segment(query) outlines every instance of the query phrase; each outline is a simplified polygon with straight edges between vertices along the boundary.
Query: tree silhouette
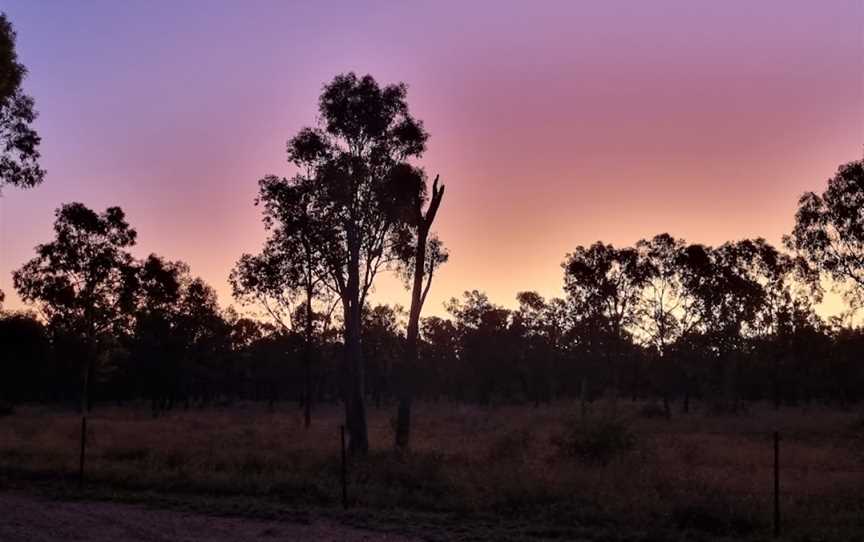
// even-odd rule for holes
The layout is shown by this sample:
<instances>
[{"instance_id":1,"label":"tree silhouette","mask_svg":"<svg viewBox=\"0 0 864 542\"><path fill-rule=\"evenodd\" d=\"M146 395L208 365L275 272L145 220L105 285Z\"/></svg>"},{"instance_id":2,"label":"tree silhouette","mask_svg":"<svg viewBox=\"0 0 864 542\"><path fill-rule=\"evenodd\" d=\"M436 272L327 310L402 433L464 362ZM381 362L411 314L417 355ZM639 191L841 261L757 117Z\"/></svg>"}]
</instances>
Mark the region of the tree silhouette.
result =
<instances>
[{"instance_id":1,"label":"tree silhouette","mask_svg":"<svg viewBox=\"0 0 864 542\"><path fill-rule=\"evenodd\" d=\"M45 320L84 340L88 352L83 369L82 409L86 411L88 382L99 347L99 341L119 332L120 328L128 324L133 300L131 285L136 271L133 258L126 250L135 244L136 234L126 221L123 211L118 207L110 207L100 215L80 203L70 203L57 210L54 226L55 240L36 247L37 256L14 273L13 280L16 289L24 301L36 303Z\"/></svg>"},{"instance_id":2,"label":"tree silhouette","mask_svg":"<svg viewBox=\"0 0 864 542\"><path fill-rule=\"evenodd\" d=\"M682 278L684 286L693 301L692 310L696 312L703 346L707 351L721 389L727 399L733 393L736 407L739 396L737 386L745 340L744 331L747 326L752 326L764 302L764 291L758 282L744 271L749 257L748 247L741 243L727 243L716 248L695 244L685 248L681 257Z\"/></svg>"},{"instance_id":3,"label":"tree silhouette","mask_svg":"<svg viewBox=\"0 0 864 542\"><path fill-rule=\"evenodd\" d=\"M330 301L324 286L327 270L322 247L322 232L314 214L315 202L311 184L298 179L294 182L274 176L269 176L259 181L260 192L256 203L264 206L264 224L270 235L261 253L255 256L244 254L230 276L234 297L245 302L253 301L264 307L270 317L286 332L291 331L298 299L302 299L304 385L303 402L305 428L310 427L313 396L312 359L314 355L315 313L313 306L316 299Z\"/></svg>"},{"instance_id":4,"label":"tree silhouette","mask_svg":"<svg viewBox=\"0 0 864 542\"><path fill-rule=\"evenodd\" d=\"M690 332L696 320L694 312L690 309L693 302L682 282L680 263L685 242L668 234L659 234L648 240L640 240L636 245L640 265L644 278L639 304L639 312L636 323L636 335L648 348L649 356L653 357L657 367L656 373L661 375L659 385L662 389L664 404L668 416L671 389L679 377L687 378L686 371L678 371L672 366L669 351L680 338ZM638 376L634 362L633 397L637 396Z\"/></svg>"},{"instance_id":5,"label":"tree silhouette","mask_svg":"<svg viewBox=\"0 0 864 542\"><path fill-rule=\"evenodd\" d=\"M14 286L24 301L37 303L46 320L82 342L85 349L82 370L81 406L82 426L82 466L87 413L89 408L89 389L95 361L103 348L121 334L121 327L128 325L132 306L136 269L133 258L126 250L135 244L136 234L126 221L123 211L118 207L110 207L100 215L80 203L69 203L57 210L54 226L55 240L36 247L37 256L13 274Z\"/></svg>"},{"instance_id":6,"label":"tree silhouette","mask_svg":"<svg viewBox=\"0 0 864 542\"><path fill-rule=\"evenodd\" d=\"M537 406L541 400L550 400L555 392L553 384L555 371L560 370L560 363L565 349L566 335L569 326L568 313L565 301L557 297L547 301L535 291L517 292L518 310L512 313L511 329L519 339L520 364L528 382L527 386L529 395Z\"/></svg>"},{"instance_id":7,"label":"tree silhouette","mask_svg":"<svg viewBox=\"0 0 864 542\"><path fill-rule=\"evenodd\" d=\"M598 242L587 248L581 246L567 256L562 266L564 270L564 286L570 306L580 314L587 330L587 343L594 356L602 350L608 366L608 382L617 391L620 385L621 373L621 355L628 340L628 334L638 315L639 302L646 277L644 268L639 265L637 250L631 248L618 248Z\"/></svg>"},{"instance_id":8,"label":"tree silhouette","mask_svg":"<svg viewBox=\"0 0 864 542\"><path fill-rule=\"evenodd\" d=\"M844 293L853 310L864 304L864 215L861 211L864 206L864 159L841 165L834 176L829 180L826 190L820 195L810 192L805 193L799 201L792 233L783 239L787 247L804 255L813 266L847 287Z\"/></svg>"},{"instance_id":9,"label":"tree silhouette","mask_svg":"<svg viewBox=\"0 0 864 542\"><path fill-rule=\"evenodd\" d=\"M352 453L364 454L369 451L364 394L364 370L362 348L362 308L378 273L393 255L388 240L393 229L399 222L402 203L398 198L407 192L395 185L404 178L392 172L408 160L422 155L427 137L422 125L409 114L406 98L406 86L401 84L382 87L369 75L359 78L353 73L338 76L325 86L319 101L320 122L317 128L304 128L288 142L288 158L301 171L290 183L303 187L310 195L310 214L319 233L318 248L323 257L325 283L340 299L343 310L347 382L345 393L346 423L350 439L349 448Z\"/></svg>"},{"instance_id":10,"label":"tree silhouette","mask_svg":"<svg viewBox=\"0 0 864 542\"><path fill-rule=\"evenodd\" d=\"M409 191L406 196L398 198L399 202L405 201L403 227L396 230L397 246L401 253L406 281L411 283L411 301L406 332L405 353L399 380L399 403L397 414L395 445L399 448L406 448L410 440L411 412L419 354L419 330L420 314L431 285L435 269L447 261L448 255L437 238L429 238L430 231L441 203L445 187L438 185L438 175L433 182L431 197L427 196L425 176L422 171L404 165L394 169L394 175L403 175L406 179L393 183ZM424 210L428 198L428 207Z\"/></svg>"},{"instance_id":11,"label":"tree silhouette","mask_svg":"<svg viewBox=\"0 0 864 542\"><path fill-rule=\"evenodd\" d=\"M32 187L42 182L45 173L37 163L40 156L38 149L41 139L31 126L36 118L33 99L24 93L21 86L26 74L26 69L18 60L16 49L16 33L5 14L0 13L0 193L5 183L22 189Z\"/></svg>"},{"instance_id":12,"label":"tree silhouette","mask_svg":"<svg viewBox=\"0 0 864 542\"><path fill-rule=\"evenodd\" d=\"M153 417L157 417L162 410L168 408L179 392L180 374L184 345L177 332L177 325L180 318L179 303L184 285L188 283L189 267L179 262L169 262L151 253L138 267L136 276L135 315L131 340L133 361L143 370L146 392L150 395Z\"/></svg>"},{"instance_id":13,"label":"tree silhouette","mask_svg":"<svg viewBox=\"0 0 864 542\"><path fill-rule=\"evenodd\" d=\"M515 364L518 360L516 356L509 325L510 319L510 311L491 302L486 294L476 290L464 292L462 300L453 297L446 305L447 311L453 316L457 342L457 354L463 373L461 377L462 385L467 386L474 390L475 397L482 404L489 404L496 393L505 396L512 396L516 387L520 384Z\"/></svg>"}]
</instances>

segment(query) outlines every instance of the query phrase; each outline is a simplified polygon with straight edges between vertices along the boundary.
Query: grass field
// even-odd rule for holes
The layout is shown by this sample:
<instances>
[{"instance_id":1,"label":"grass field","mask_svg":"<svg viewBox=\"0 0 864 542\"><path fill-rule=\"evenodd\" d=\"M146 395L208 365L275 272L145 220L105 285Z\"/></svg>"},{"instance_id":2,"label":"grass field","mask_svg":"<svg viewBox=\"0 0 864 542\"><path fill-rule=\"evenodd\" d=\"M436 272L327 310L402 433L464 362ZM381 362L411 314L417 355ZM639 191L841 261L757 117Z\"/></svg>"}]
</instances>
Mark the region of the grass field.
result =
<instances>
[{"instance_id":1,"label":"grass field","mask_svg":"<svg viewBox=\"0 0 864 542\"><path fill-rule=\"evenodd\" d=\"M350 461L349 494L353 510L342 516L442 539L516 539L660 540L767 539L771 536L773 505L773 430L781 432L781 510L784 538L792 540L864 540L864 418L853 411L756 406L741 415L710 415L699 410L667 419L652 405L623 402L614 405L597 401L583 419L579 403L484 408L446 403L418 405L411 453L393 453L392 409L370 410L371 453L367 459ZM180 410L154 420L145 405L97 408L89 418L88 485L95 496L158 496L164 503L198 501L220 510L220 503L242 503L243 513L288 508L339 512L341 495L338 427L344 414L339 406L320 406L307 432L294 405L278 405L274 413L259 405ZM75 413L47 407L21 407L14 415L0 418L0 471L6 485L48 487L67 495L75 495L78 454L79 418Z\"/></svg>"}]
</instances>

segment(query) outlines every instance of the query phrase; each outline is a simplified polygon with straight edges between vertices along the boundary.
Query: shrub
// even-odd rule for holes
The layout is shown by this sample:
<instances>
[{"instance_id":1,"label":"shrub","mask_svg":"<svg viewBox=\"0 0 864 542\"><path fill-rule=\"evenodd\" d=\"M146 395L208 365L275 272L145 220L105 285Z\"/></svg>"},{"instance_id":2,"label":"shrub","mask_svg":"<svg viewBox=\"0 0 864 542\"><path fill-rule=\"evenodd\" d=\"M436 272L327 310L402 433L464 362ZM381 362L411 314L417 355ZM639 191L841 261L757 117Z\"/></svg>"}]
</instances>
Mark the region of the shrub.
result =
<instances>
[{"instance_id":1,"label":"shrub","mask_svg":"<svg viewBox=\"0 0 864 542\"><path fill-rule=\"evenodd\" d=\"M0 400L0 417L14 415L15 411L14 405L10 402Z\"/></svg>"},{"instance_id":2,"label":"shrub","mask_svg":"<svg viewBox=\"0 0 864 542\"><path fill-rule=\"evenodd\" d=\"M615 458L634 449L636 444L636 437L627 422L617 417L602 417L583 421L571 421L566 425L563 433L552 438L552 444L557 447L562 454L580 459L585 462L606 466Z\"/></svg>"}]
</instances>

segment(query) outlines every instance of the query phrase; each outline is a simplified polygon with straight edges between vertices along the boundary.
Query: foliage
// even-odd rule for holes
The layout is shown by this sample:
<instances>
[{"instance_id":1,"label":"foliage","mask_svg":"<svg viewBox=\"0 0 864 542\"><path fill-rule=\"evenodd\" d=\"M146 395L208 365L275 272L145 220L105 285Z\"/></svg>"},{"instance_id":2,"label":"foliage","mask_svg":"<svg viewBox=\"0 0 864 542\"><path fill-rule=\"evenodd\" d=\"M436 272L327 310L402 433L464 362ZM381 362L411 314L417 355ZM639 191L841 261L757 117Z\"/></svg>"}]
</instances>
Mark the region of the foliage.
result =
<instances>
[{"instance_id":1,"label":"foliage","mask_svg":"<svg viewBox=\"0 0 864 542\"><path fill-rule=\"evenodd\" d=\"M27 70L18 60L16 49L16 34L6 14L0 13L0 191L5 183L22 189L32 187L42 182L45 172L38 163L40 156L38 148L41 141L40 137L32 127L37 115L34 109L34 100L22 91L21 86Z\"/></svg>"},{"instance_id":2,"label":"foliage","mask_svg":"<svg viewBox=\"0 0 864 542\"><path fill-rule=\"evenodd\" d=\"M864 303L864 215L861 211L864 206L864 159L840 165L834 177L827 181L828 186L821 195L809 191L800 197L795 218L795 225L791 234L784 239L788 247L803 254L813 266L846 287L844 294L853 306L857 307Z\"/></svg>"}]
</instances>

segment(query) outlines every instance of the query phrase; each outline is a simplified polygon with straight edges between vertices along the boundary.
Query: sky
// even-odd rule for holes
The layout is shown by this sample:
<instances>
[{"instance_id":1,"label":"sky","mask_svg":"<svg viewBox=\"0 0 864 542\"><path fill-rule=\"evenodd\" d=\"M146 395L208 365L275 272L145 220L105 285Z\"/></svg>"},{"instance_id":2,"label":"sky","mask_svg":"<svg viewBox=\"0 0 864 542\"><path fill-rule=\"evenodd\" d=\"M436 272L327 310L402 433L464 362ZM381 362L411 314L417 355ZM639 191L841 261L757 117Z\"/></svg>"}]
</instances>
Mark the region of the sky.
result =
<instances>
[{"instance_id":1,"label":"sky","mask_svg":"<svg viewBox=\"0 0 864 542\"><path fill-rule=\"evenodd\" d=\"M258 179L268 174L291 175L284 145L300 128L315 123L319 91L334 75L349 71L372 74L380 83L406 82L411 110L432 135L421 164L447 186L435 228L452 255L433 283L424 313L444 315L443 301L470 289L482 289L497 303L513 307L517 291L535 290L546 296L561 295L563 259L577 246L600 240L620 246L663 232L710 245L759 235L776 244L792 229L797 199L806 190L820 191L839 165L864 155L864 3L860 1L558 1L300 2L252 0L35 2L0 0L18 33L18 55L29 70L24 89L36 99L46 181L27 191L7 187L0 198L0 288L7 293L7 308L22 308L12 286L11 273L34 255L34 246L52 238L53 211L62 204L77 200L97 210L119 204L140 236L135 255L156 254L183 261L217 290L222 305L232 304L227 275L242 252L257 252L265 236L255 198ZM375 301L408 304L408 295L399 280L385 276L377 282Z\"/></svg>"}]
</instances>

